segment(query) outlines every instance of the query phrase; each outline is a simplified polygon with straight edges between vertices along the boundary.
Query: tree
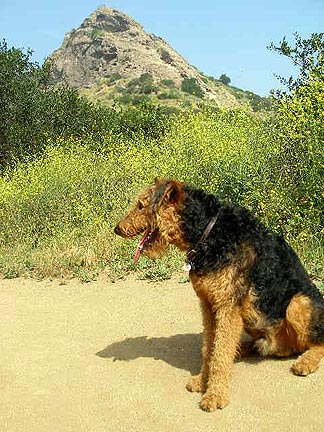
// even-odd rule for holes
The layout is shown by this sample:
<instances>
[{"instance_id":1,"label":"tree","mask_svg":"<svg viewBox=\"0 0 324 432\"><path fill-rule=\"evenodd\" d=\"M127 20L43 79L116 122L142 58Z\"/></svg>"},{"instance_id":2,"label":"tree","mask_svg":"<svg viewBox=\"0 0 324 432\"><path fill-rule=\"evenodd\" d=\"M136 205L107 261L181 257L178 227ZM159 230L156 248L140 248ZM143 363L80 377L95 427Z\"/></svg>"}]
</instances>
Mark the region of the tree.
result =
<instances>
[{"instance_id":1,"label":"tree","mask_svg":"<svg viewBox=\"0 0 324 432\"><path fill-rule=\"evenodd\" d=\"M299 224L307 216L309 227L309 231L304 238L317 235L320 242L324 241L323 222L323 199L324 151L323 147L324 135L324 34L311 34L310 39L301 39L299 35L295 33L295 46L290 46L285 37L277 48L272 44L269 48L291 59L294 65L299 67L299 75L295 78L291 77L287 79L279 77L281 82L286 86L288 90L280 90L274 93L277 110L275 120L275 125L278 132L278 146L275 157L276 165L279 169L277 176L285 187L285 192L291 203L295 203L294 217L290 217L290 224L292 229Z\"/></svg>"},{"instance_id":2,"label":"tree","mask_svg":"<svg viewBox=\"0 0 324 432\"><path fill-rule=\"evenodd\" d=\"M230 85L228 84L232 81L231 80L226 74L222 74L219 78L220 81L225 85Z\"/></svg>"},{"instance_id":3,"label":"tree","mask_svg":"<svg viewBox=\"0 0 324 432\"><path fill-rule=\"evenodd\" d=\"M277 77L284 86L286 86L287 91L278 91L274 94L279 98L285 94L292 92L308 82L311 75L316 79L323 81L324 79L323 73L324 59L324 33L312 33L309 39L302 39L298 32L294 33L295 41L295 45L291 46L287 41L286 37L284 37L277 47L273 42L267 48L287 57L292 60L293 64L299 68L299 74L297 78L289 77L290 78Z\"/></svg>"},{"instance_id":4,"label":"tree","mask_svg":"<svg viewBox=\"0 0 324 432\"><path fill-rule=\"evenodd\" d=\"M4 39L0 44L0 171L16 161L26 157L32 157L42 152L49 139L70 135L81 136L87 133L98 131L107 121L108 111L99 110L96 106L78 95L77 90L66 87L53 88L51 84L52 74L52 65L48 62L41 66L31 60L32 51L28 49L26 53L15 47L9 48Z\"/></svg>"},{"instance_id":5,"label":"tree","mask_svg":"<svg viewBox=\"0 0 324 432\"><path fill-rule=\"evenodd\" d=\"M34 124L38 117L34 112L37 112L36 89L40 81L46 86L47 78L45 73L41 74L37 64L31 62L30 59L32 52L29 50L25 53L18 49L14 48L9 49L6 42L2 41L0 44L0 80L1 84L0 89L0 166L6 165L11 157L15 155L23 145L24 151L34 144Z\"/></svg>"},{"instance_id":6,"label":"tree","mask_svg":"<svg viewBox=\"0 0 324 432\"><path fill-rule=\"evenodd\" d=\"M33 158L42 154L47 145L56 145L60 138L74 137L79 138L87 138L95 150L110 145L112 134L116 136L122 135L128 137L138 133L142 133L157 140L167 129L168 117L160 108L144 102L148 99L145 94L138 94L137 107L128 107L121 109L117 107L112 108L100 106L79 95L77 90L66 86L52 87L52 65L48 62L41 66L31 60L32 50L25 53L19 48L9 48L5 41L0 42L0 173L20 160ZM143 74L136 82L142 87L142 93L150 93L153 80L150 74Z\"/></svg>"}]
</instances>

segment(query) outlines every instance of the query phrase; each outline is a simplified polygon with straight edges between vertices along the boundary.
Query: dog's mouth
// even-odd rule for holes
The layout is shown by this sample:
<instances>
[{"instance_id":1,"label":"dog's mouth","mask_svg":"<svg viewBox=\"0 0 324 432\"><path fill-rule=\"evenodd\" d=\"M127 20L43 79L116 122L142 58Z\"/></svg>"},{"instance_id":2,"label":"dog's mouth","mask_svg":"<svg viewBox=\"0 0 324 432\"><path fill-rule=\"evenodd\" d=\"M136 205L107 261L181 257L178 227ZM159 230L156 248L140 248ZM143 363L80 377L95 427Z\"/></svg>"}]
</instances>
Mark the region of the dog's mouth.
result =
<instances>
[{"instance_id":1,"label":"dog's mouth","mask_svg":"<svg viewBox=\"0 0 324 432\"><path fill-rule=\"evenodd\" d=\"M156 237L158 232L157 228L152 231L151 228L149 228L145 230L143 235L138 244L133 258L134 263L137 263L143 251L144 251L152 244Z\"/></svg>"}]
</instances>

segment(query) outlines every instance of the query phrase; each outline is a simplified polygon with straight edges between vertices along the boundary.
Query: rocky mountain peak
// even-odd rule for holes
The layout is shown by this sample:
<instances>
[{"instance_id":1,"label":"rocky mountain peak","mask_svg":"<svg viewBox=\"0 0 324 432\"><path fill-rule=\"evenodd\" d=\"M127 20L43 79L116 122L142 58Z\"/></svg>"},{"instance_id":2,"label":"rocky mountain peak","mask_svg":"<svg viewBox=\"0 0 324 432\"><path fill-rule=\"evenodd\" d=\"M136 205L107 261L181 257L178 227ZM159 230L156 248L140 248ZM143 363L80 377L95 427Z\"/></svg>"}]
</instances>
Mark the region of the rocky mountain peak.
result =
<instances>
[{"instance_id":1,"label":"rocky mountain peak","mask_svg":"<svg viewBox=\"0 0 324 432\"><path fill-rule=\"evenodd\" d=\"M220 106L232 107L239 104L238 99L230 88L213 79L208 78L191 65L165 41L160 37L145 32L142 25L124 13L108 7L100 7L82 22L79 27L66 34L62 46L50 56L54 66L54 75L57 82L64 82L79 89L85 94L93 99L101 99L108 103L112 103L114 98L128 100L130 92L149 94L158 100L165 99L165 103L174 105L180 95L181 104L187 102L188 93L183 96L183 81L187 79L198 88L199 98L203 97L212 99Z\"/></svg>"},{"instance_id":2,"label":"rocky mountain peak","mask_svg":"<svg viewBox=\"0 0 324 432\"><path fill-rule=\"evenodd\" d=\"M123 32L127 31L132 26L142 28L142 26L135 21L124 13L112 8L107 7L103 7L98 9L92 14L87 18L84 21L81 26L81 28L85 28L92 27L90 28L101 30L108 33Z\"/></svg>"}]
</instances>

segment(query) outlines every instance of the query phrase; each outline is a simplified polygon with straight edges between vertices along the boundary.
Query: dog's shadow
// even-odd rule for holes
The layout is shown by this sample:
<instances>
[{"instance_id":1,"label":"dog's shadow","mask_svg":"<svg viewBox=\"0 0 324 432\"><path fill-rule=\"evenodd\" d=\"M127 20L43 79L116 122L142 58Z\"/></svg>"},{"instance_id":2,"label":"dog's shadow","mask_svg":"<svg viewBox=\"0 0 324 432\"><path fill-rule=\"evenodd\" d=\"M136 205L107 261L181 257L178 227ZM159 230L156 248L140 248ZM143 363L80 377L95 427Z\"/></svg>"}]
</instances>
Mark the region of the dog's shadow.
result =
<instances>
[{"instance_id":1,"label":"dog's shadow","mask_svg":"<svg viewBox=\"0 0 324 432\"><path fill-rule=\"evenodd\" d=\"M169 364L174 367L188 371L193 375L199 372L201 365L201 356L202 334L180 334L168 337L154 337L150 338L146 336L142 336L134 338L128 338L122 341L116 342L108 346L95 354L102 358L113 359L113 361L129 361L141 358L152 358L156 360L161 360ZM255 364L260 361L260 357L254 355L241 359L251 364Z\"/></svg>"},{"instance_id":2,"label":"dog's shadow","mask_svg":"<svg viewBox=\"0 0 324 432\"><path fill-rule=\"evenodd\" d=\"M198 373L201 365L201 350L202 338L201 334L180 334L168 337L154 337L150 338L146 336L142 336L134 338L128 338L122 341L116 342L108 346L95 354L102 358L111 358L115 361L127 361L134 360L138 358L152 358L156 360L161 360L177 368L186 370L194 374Z\"/></svg>"}]
</instances>

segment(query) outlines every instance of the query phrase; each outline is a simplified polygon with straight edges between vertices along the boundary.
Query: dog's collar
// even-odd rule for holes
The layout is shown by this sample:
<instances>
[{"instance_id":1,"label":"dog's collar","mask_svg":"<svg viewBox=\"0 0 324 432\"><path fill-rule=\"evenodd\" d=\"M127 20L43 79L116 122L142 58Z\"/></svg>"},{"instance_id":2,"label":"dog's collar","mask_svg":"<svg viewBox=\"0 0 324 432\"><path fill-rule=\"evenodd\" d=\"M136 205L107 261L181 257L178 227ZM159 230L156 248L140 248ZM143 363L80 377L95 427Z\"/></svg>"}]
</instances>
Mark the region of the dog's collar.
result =
<instances>
[{"instance_id":1,"label":"dog's collar","mask_svg":"<svg viewBox=\"0 0 324 432\"><path fill-rule=\"evenodd\" d=\"M210 233L216 222L217 221L218 215L216 215L211 218L202 235L198 241L196 245L196 247L203 243L207 238ZM194 270L194 264L193 262L197 252L195 247L187 252L187 258L186 262L184 266L184 270L188 271L190 270Z\"/></svg>"}]
</instances>

